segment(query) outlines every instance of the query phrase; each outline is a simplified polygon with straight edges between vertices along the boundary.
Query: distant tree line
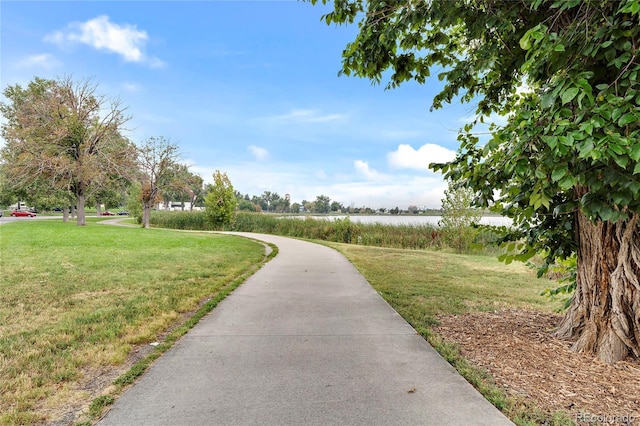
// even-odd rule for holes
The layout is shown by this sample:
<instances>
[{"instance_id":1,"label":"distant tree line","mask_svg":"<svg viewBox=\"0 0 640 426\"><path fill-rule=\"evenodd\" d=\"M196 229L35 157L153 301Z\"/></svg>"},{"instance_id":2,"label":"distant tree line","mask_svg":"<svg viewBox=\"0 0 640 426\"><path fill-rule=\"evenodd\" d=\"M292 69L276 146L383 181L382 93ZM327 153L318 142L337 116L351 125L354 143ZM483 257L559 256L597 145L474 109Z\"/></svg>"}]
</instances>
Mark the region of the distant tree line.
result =
<instances>
[{"instance_id":1,"label":"distant tree line","mask_svg":"<svg viewBox=\"0 0 640 426\"><path fill-rule=\"evenodd\" d=\"M420 208L414 205L410 205L404 211L397 206L389 209L385 208L373 208L366 206L357 207L353 206L346 206L342 203L338 201L332 201L331 198L325 195L318 195L314 201L302 200L300 203L296 202L291 203L290 199L286 194L284 198L276 192L266 191L259 195L252 196L236 191L236 197L238 201L238 207L239 211L256 212L289 213L299 213L328 214L333 213L356 214L415 214L424 213L434 215L440 215L443 209L434 209Z\"/></svg>"}]
</instances>

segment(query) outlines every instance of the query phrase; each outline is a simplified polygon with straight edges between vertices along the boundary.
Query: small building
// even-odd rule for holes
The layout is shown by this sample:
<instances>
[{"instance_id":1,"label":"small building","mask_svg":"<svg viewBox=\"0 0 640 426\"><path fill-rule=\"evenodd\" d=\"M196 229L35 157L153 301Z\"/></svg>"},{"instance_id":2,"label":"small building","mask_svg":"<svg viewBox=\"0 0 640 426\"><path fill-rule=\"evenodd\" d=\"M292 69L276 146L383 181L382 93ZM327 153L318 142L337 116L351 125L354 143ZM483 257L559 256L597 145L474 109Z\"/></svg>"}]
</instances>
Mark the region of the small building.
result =
<instances>
[{"instance_id":1,"label":"small building","mask_svg":"<svg viewBox=\"0 0 640 426\"><path fill-rule=\"evenodd\" d=\"M188 211L195 210L193 211L202 210L202 208L194 206L192 209L191 202L183 202L185 203L172 201L167 204L163 202L156 205L156 209L159 211ZM184 204L184 209L183 207Z\"/></svg>"}]
</instances>

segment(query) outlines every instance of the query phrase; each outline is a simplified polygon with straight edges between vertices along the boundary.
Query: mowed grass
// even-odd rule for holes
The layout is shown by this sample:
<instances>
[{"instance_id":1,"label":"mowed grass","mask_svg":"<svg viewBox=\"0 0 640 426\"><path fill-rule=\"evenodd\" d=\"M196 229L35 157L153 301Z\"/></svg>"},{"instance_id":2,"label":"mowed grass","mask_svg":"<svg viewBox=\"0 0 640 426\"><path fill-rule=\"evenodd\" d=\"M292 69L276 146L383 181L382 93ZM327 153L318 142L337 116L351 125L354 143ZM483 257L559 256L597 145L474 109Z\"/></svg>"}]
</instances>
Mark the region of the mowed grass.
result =
<instances>
[{"instance_id":1,"label":"mowed grass","mask_svg":"<svg viewBox=\"0 0 640 426\"><path fill-rule=\"evenodd\" d=\"M68 402L87 397L78 386L85 371L123 364L135 345L153 343L164 333L184 320L184 314L195 310L206 300L214 296L252 270L264 260L264 246L253 241L226 235L197 234L162 230L118 227L91 223L84 227L56 221L21 221L0 226L0 424L32 424L50 421L46 413Z\"/></svg>"},{"instance_id":2,"label":"mowed grass","mask_svg":"<svg viewBox=\"0 0 640 426\"><path fill-rule=\"evenodd\" d=\"M540 294L545 288L552 287L557 283L543 279L537 279L535 271L520 263L505 264L490 256L456 254L442 251L392 249L333 243L326 243L341 252L352 262L378 292L409 322L417 329L435 324L437 315L460 314L470 312L497 310L509 307L535 309L552 312L560 306Z\"/></svg>"}]
</instances>

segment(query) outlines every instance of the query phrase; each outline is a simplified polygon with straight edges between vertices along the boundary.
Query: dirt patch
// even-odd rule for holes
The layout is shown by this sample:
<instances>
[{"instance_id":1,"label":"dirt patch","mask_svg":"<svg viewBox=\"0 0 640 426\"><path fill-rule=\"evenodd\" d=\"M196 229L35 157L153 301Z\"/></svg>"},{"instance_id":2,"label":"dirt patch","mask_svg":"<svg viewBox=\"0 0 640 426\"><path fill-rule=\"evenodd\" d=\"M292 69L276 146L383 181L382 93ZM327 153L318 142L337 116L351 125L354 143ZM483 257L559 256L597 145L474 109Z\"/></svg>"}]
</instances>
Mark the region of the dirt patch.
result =
<instances>
[{"instance_id":1,"label":"dirt patch","mask_svg":"<svg viewBox=\"0 0 640 426\"><path fill-rule=\"evenodd\" d=\"M612 366L597 361L589 356L570 351L571 342L555 339L551 333L561 319L561 315L522 310L505 310L500 312L480 313L440 317L440 325L434 328L445 340L458 343L462 355L474 364L487 370L494 378L497 385L505 389L510 396L532 400L541 409L548 413L564 411L579 424L631 424L640 425L640 360L629 358Z\"/></svg>"},{"instance_id":2,"label":"dirt patch","mask_svg":"<svg viewBox=\"0 0 640 426\"><path fill-rule=\"evenodd\" d=\"M90 403L99 396L112 393L113 387L113 381L124 374L137 363L150 355L155 349L155 345L145 343L134 346L124 364L116 366L89 367L82 369L82 378L74 383L70 392L74 394L75 398L68 398L59 406L54 409L46 409L41 407L38 411L44 414L50 420L46 423L53 426L62 426L74 424L81 419L83 413L87 413ZM201 300L196 309L181 314L176 324L158 335L157 342L164 342L168 335L180 327L208 302L210 298Z\"/></svg>"},{"instance_id":3,"label":"dirt patch","mask_svg":"<svg viewBox=\"0 0 640 426\"><path fill-rule=\"evenodd\" d=\"M117 366L110 366L90 367L82 369L82 378L71 386L67 391L66 397L62 403L54 408L47 409L42 406L38 411L48 418L47 424L53 426L61 426L72 425L81 419L82 414L87 412L90 402L97 397L109 393L113 387L113 381L129 370L134 364L150 355L154 348L153 346L147 344L139 345L133 349L127 360L124 364Z\"/></svg>"}]
</instances>

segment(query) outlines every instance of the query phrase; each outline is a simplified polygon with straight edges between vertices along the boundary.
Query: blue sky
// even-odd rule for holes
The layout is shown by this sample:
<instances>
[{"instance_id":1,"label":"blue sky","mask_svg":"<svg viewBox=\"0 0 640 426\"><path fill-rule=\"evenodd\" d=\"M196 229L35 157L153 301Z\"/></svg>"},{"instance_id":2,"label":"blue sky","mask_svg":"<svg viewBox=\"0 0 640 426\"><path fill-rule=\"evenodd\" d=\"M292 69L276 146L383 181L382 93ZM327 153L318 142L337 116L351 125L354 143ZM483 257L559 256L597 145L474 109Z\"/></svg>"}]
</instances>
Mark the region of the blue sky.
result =
<instances>
[{"instance_id":1,"label":"blue sky","mask_svg":"<svg viewBox=\"0 0 640 426\"><path fill-rule=\"evenodd\" d=\"M320 19L330 6L284 1L141 1L137 2L119 1L1 1L0 6L1 90L12 84L25 85L35 77L53 78L71 76L75 79L91 78L101 94L121 100L132 117L126 135L137 144L152 136L163 136L180 147L183 160L208 183L216 169L227 173L236 190L255 196L267 191L290 195L292 202L311 201L322 194L347 206L380 208L439 207L445 186L442 177L426 168L430 162L451 160L457 147L456 132L473 114L472 106L457 103L430 113L431 100L442 86L435 76L422 85L411 83L391 91L361 78L339 76L342 49L354 38L357 27L328 26Z\"/></svg>"}]
</instances>

